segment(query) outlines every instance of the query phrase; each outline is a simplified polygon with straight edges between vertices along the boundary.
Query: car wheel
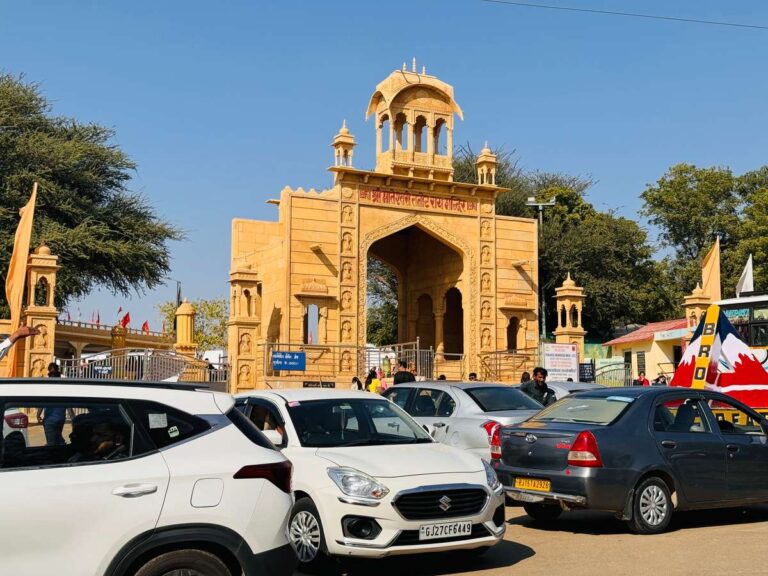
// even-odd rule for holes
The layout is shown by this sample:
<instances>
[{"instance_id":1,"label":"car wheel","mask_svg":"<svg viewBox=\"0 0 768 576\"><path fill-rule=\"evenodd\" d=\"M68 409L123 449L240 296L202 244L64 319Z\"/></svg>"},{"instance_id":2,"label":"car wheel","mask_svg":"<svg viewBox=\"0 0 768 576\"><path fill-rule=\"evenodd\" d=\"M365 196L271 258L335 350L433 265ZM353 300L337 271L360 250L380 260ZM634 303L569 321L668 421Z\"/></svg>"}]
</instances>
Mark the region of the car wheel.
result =
<instances>
[{"instance_id":1,"label":"car wheel","mask_svg":"<svg viewBox=\"0 0 768 576\"><path fill-rule=\"evenodd\" d=\"M325 549L324 534L318 510L310 498L301 498L294 505L291 511L288 530L290 543L299 562L299 566L302 571L315 572L327 567L328 559Z\"/></svg>"},{"instance_id":2,"label":"car wheel","mask_svg":"<svg viewBox=\"0 0 768 576\"><path fill-rule=\"evenodd\" d=\"M562 512L562 508L558 505L553 504L535 503L524 503L523 507L526 513L534 520L538 522L551 522L557 519Z\"/></svg>"},{"instance_id":3,"label":"car wheel","mask_svg":"<svg viewBox=\"0 0 768 576\"><path fill-rule=\"evenodd\" d=\"M653 534L663 532L669 524L673 510L673 506L668 486L664 481L656 477L645 479L637 488L634 497L632 518L628 523L631 530L639 534Z\"/></svg>"},{"instance_id":4,"label":"car wheel","mask_svg":"<svg viewBox=\"0 0 768 576\"><path fill-rule=\"evenodd\" d=\"M136 572L134 576L233 576L227 567L217 556L201 550L177 550L162 554L146 563Z\"/></svg>"}]
</instances>

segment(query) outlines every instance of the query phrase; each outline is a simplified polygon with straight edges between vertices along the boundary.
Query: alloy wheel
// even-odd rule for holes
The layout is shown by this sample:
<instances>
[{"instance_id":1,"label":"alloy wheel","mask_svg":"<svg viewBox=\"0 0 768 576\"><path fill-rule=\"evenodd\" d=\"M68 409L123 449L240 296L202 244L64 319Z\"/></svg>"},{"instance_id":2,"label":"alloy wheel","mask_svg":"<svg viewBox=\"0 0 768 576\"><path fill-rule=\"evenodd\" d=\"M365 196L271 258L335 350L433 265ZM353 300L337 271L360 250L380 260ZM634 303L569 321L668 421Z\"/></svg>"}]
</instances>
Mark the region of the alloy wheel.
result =
<instances>
[{"instance_id":1,"label":"alloy wheel","mask_svg":"<svg viewBox=\"0 0 768 576\"><path fill-rule=\"evenodd\" d=\"M307 563L315 559L320 549L320 528L317 519L310 512L304 511L299 511L291 520L289 532L289 536L290 542L300 562Z\"/></svg>"},{"instance_id":2,"label":"alloy wheel","mask_svg":"<svg viewBox=\"0 0 768 576\"><path fill-rule=\"evenodd\" d=\"M660 525L666 517L668 512L668 504L667 499L662 489L658 486L652 484L646 487L641 494L640 499L640 512L643 519L648 525L654 527Z\"/></svg>"}]
</instances>

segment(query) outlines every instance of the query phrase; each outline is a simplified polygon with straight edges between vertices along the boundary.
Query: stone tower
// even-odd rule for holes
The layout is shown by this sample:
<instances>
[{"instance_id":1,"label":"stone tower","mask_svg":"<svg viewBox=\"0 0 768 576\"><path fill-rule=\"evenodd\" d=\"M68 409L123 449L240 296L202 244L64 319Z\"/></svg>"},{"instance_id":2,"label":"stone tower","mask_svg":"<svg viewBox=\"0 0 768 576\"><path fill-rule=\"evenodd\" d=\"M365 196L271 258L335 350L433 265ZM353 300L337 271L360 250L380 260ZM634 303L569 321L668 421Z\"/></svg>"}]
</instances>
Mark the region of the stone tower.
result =
<instances>
[{"instance_id":1,"label":"stone tower","mask_svg":"<svg viewBox=\"0 0 768 576\"><path fill-rule=\"evenodd\" d=\"M692 337L693 333L696 329L702 317L706 314L706 310L712 302L710 298L705 293L698 282L691 294L684 297L684 305L687 322L688 332L685 339L689 342Z\"/></svg>"},{"instance_id":2,"label":"stone tower","mask_svg":"<svg viewBox=\"0 0 768 576\"><path fill-rule=\"evenodd\" d=\"M346 126L346 121L344 120L341 128L334 138L331 145L334 149L334 166L352 167L353 149L356 145L354 136L349 131Z\"/></svg>"},{"instance_id":3,"label":"stone tower","mask_svg":"<svg viewBox=\"0 0 768 576\"><path fill-rule=\"evenodd\" d=\"M569 273L561 287L556 288L556 308L558 312L558 325L554 332L557 343L568 344L577 344L580 362L584 357L584 341L586 333L582 326L582 310L584 298L584 288L576 286Z\"/></svg>"},{"instance_id":4,"label":"stone tower","mask_svg":"<svg viewBox=\"0 0 768 576\"><path fill-rule=\"evenodd\" d=\"M59 267L57 263L58 257L51 254L51 250L43 244L36 248L29 257L27 267L27 305L24 313L25 323L40 330L40 334L33 337L26 342L24 353L19 356L24 358L24 377L41 377L47 375L47 365L53 360L57 312L54 301L56 282L56 274Z\"/></svg>"},{"instance_id":5,"label":"stone tower","mask_svg":"<svg viewBox=\"0 0 768 576\"><path fill-rule=\"evenodd\" d=\"M491 151L486 141L484 148L481 151L476 161L477 179L478 184L485 185L496 185L497 156Z\"/></svg>"},{"instance_id":6,"label":"stone tower","mask_svg":"<svg viewBox=\"0 0 768 576\"><path fill-rule=\"evenodd\" d=\"M453 177L452 157L453 149L454 114L463 120L463 112L454 99L453 87L433 76L427 75L425 68L419 75L414 58L412 71L407 71L404 63L403 69L392 74L378 84L368 106L366 119L374 115L376 123L376 172L451 181Z\"/></svg>"},{"instance_id":7,"label":"stone tower","mask_svg":"<svg viewBox=\"0 0 768 576\"><path fill-rule=\"evenodd\" d=\"M173 348L177 353L189 356L195 356L197 349L197 345L194 339L194 332L196 309L185 299L176 311L175 315L176 321L176 343Z\"/></svg>"}]
</instances>

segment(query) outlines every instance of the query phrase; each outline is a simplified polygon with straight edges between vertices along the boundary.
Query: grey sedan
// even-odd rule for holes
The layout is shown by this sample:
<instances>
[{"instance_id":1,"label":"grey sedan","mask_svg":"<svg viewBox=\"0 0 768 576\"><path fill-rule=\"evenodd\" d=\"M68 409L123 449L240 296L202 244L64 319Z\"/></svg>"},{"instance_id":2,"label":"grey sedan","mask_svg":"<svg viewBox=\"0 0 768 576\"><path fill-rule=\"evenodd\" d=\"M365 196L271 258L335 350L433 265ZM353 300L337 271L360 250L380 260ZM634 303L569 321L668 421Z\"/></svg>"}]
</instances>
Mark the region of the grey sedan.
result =
<instances>
[{"instance_id":1,"label":"grey sedan","mask_svg":"<svg viewBox=\"0 0 768 576\"><path fill-rule=\"evenodd\" d=\"M502 429L502 457L493 463L509 497L522 502L527 513L537 521L554 521L562 511L577 508L611 511L627 522L633 531L646 534L662 532L667 528L673 511L734 506L768 501L768 423L764 416L730 397L706 390L646 387L606 389L576 393L553 404L526 422Z\"/></svg>"},{"instance_id":2,"label":"grey sedan","mask_svg":"<svg viewBox=\"0 0 768 576\"><path fill-rule=\"evenodd\" d=\"M543 407L537 402L513 387L497 383L428 381L398 384L385 391L384 396L405 410L440 442L468 450L487 460L500 457L500 427L521 422L538 413Z\"/></svg>"}]
</instances>

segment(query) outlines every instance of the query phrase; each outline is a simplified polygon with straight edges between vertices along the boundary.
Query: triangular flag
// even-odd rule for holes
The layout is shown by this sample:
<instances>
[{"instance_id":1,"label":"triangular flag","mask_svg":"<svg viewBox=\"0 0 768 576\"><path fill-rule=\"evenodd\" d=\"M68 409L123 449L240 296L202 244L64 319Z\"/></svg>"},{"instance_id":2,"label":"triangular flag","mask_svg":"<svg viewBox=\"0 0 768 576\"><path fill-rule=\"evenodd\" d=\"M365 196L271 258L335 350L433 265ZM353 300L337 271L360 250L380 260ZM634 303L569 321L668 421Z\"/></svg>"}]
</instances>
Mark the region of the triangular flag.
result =
<instances>
[{"instance_id":1,"label":"triangular flag","mask_svg":"<svg viewBox=\"0 0 768 576\"><path fill-rule=\"evenodd\" d=\"M10 261L5 286L7 304L10 310L11 320L9 328L9 334L15 332L21 324L21 318L24 292L32 229L38 185L35 181L29 202L19 211L21 217L16 231L13 250ZM7 364L7 376L13 378L16 374L18 346L14 346L9 350Z\"/></svg>"},{"instance_id":2,"label":"triangular flag","mask_svg":"<svg viewBox=\"0 0 768 576\"><path fill-rule=\"evenodd\" d=\"M714 245L707 254L702 262L702 288L705 295L708 296L713 303L721 300L720 256L720 238L718 236Z\"/></svg>"},{"instance_id":3,"label":"triangular flag","mask_svg":"<svg viewBox=\"0 0 768 576\"><path fill-rule=\"evenodd\" d=\"M96 325L99 326L100 326L100 314L98 310L96 313Z\"/></svg>"},{"instance_id":4,"label":"triangular flag","mask_svg":"<svg viewBox=\"0 0 768 576\"><path fill-rule=\"evenodd\" d=\"M736 289L736 296L739 297L741 293L754 291L753 262L752 254L750 254L748 260L737 284Z\"/></svg>"},{"instance_id":5,"label":"triangular flag","mask_svg":"<svg viewBox=\"0 0 768 576\"><path fill-rule=\"evenodd\" d=\"M130 314L131 313L127 312L120 322L120 325L124 328L125 328L129 325L130 321Z\"/></svg>"},{"instance_id":6,"label":"triangular flag","mask_svg":"<svg viewBox=\"0 0 768 576\"><path fill-rule=\"evenodd\" d=\"M150 329L150 327L148 321L144 321L144 322L142 325L142 332L147 333L149 333Z\"/></svg>"}]
</instances>

